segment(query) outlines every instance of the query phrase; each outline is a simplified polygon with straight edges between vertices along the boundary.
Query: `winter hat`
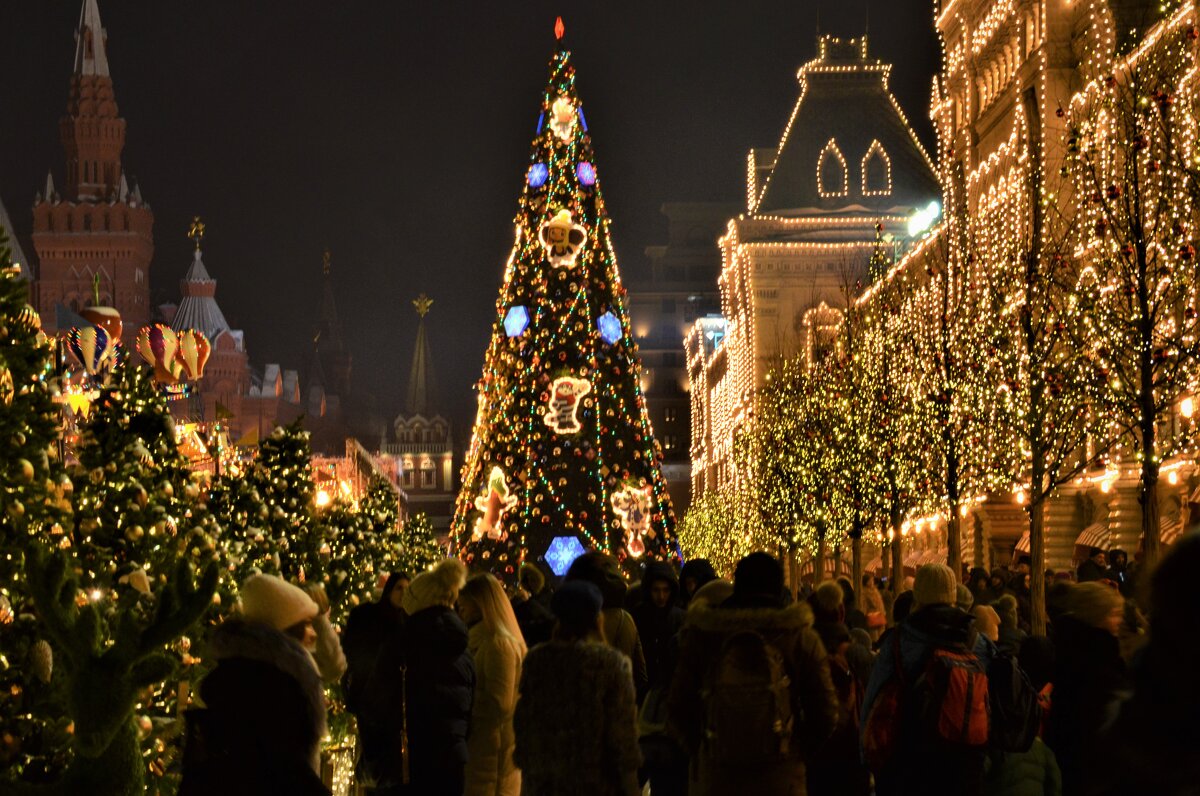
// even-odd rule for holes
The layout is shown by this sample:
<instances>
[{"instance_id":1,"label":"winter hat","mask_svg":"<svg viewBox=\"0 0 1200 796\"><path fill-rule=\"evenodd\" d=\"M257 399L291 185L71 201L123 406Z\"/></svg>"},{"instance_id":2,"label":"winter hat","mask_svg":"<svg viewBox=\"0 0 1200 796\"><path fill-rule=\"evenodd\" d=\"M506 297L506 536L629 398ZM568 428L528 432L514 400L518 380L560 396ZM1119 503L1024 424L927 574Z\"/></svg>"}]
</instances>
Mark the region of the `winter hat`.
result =
<instances>
[{"instance_id":1,"label":"winter hat","mask_svg":"<svg viewBox=\"0 0 1200 796\"><path fill-rule=\"evenodd\" d=\"M688 610L697 610L720 605L733 595L733 587L730 582L722 579L716 579L707 582L695 591L688 605Z\"/></svg>"},{"instance_id":2,"label":"winter hat","mask_svg":"<svg viewBox=\"0 0 1200 796\"><path fill-rule=\"evenodd\" d=\"M247 621L264 624L282 631L304 621L315 619L320 611L317 604L300 588L276 576L257 574L247 579L241 586L240 595L243 616Z\"/></svg>"},{"instance_id":3,"label":"winter hat","mask_svg":"<svg viewBox=\"0 0 1200 796\"><path fill-rule=\"evenodd\" d=\"M923 565L916 572L913 587L913 597L916 607L939 605L955 606L957 601L957 582L953 571L945 564L932 563Z\"/></svg>"},{"instance_id":4,"label":"winter hat","mask_svg":"<svg viewBox=\"0 0 1200 796\"><path fill-rule=\"evenodd\" d=\"M736 565L734 576L734 593L740 596L751 595L779 598L782 594L784 586L783 570L778 560L766 552L753 552L742 558Z\"/></svg>"},{"instance_id":5,"label":"winter hat","mask_svg":"<svg viewBox=\"0 0 1200 796\"><path fill-rule=\"evenodd\" d=\"M551 602L551 608L554 615L562 624L572 627L585 627L594 623L602 608L603 598L599 589L593 583L583 580L566 581L553 595Z\"/></svg>"},{"instance_id":6,"label":"winter hat","mask_svg":"<svg viewBox=\"0 0 1200 796\"><path fill-rule=\"evenodd\" d=\"M970 590L963 584L958 584L956 588L956 598L955 603L960 610L970 611L974 603L974 597Z\"/></svg>"},{"instance_id":7,"label":"winter hat","mask_svg":"<svg viewBox=\"0 0 1200 796\"><path fill-rule=\"evenodd\" d=\"M1067 599L1068 612L1080 621L1095 628L1103 628L1110 615L1124 605L1124 600L1116 588L1098 581L1091 581L1072 586Z\"/></svg>"},{"instance_id":8,"label":"winter hat","mask_svg":"<svg viewBox=\"0 0 1200 796\"><path fill-rule=\"evenodd\" d=\"M628 588L621 572L620 566L616 559L610 555L593 550L577 558L570 567L565 577L565 581L584 580L596 586L602 595L604 608L623 608Z\"/></svg>"},{"instance_id":9,"label":"winter hat","mask_svg":"<svg viewBox=\"0 0 1200 796\"><path fill-rule=\"evenodd\" d=\"M545 577L541 570L535 565L530 563L523 563L519 570L519 581L522 586L533 595L539 594L545 586Z\"/></svg>"},{"instance_id":10,"label":"winter hat","mask_svg":"<svg viewBox=\"0 0 1200 796\"><path fill-rule=\"evenodd\" d=\"M441 606L449 608L453 606L466 579L466 567L459 559L449 558L440 562L431 569L417 575L411 582L404 595L402 606L404 611L410 616L430 607Z\"/></svg>"}]
</instances>

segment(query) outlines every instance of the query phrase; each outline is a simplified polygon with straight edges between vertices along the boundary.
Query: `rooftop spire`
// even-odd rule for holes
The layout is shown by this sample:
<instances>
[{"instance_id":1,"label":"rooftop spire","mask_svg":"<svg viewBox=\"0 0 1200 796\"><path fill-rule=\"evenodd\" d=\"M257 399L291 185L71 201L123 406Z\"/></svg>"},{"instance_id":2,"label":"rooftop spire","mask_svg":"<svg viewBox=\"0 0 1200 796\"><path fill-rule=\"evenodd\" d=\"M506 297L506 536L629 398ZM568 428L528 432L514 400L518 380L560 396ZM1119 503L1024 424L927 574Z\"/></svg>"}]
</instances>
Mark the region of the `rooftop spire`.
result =
<instances>
[{"instance_id":1,"label":"rooftop spire","mask_svg":"<svg viewBox=\"0 0 1200 796\"><path fill-rule=\"evenodd\" d=\"M189 229L188 236L194 243L196 252L201 251L201 245L205 232L206 227L202 221L200 216L194 216Z\"/></svg>"},{"instance_id":2,"label":"rooftop spire","mask_svg":"<svg viewBox=\"0 0 1200 796\"><path fill-rule=\"evenodd\" d=\"M96 0L83 0L79 23L76 32L76 50L73 74L84 75L110 76L106 50L106 34L102 25Z\"/></svg>"},{"instance_id":3,"label":"rooftop spire","mask_svg":"<svg viewBox=\"0 0 1200 796\"><path fill-rule=\"evenodd\" d=\"M409 417L419 414L430 417L431 395L434 386L430 351L424 325L424 319L434 301L422 293L413 303L419 317L418 327L408 387L404 409Z\"/></svg>"}]
</instances>

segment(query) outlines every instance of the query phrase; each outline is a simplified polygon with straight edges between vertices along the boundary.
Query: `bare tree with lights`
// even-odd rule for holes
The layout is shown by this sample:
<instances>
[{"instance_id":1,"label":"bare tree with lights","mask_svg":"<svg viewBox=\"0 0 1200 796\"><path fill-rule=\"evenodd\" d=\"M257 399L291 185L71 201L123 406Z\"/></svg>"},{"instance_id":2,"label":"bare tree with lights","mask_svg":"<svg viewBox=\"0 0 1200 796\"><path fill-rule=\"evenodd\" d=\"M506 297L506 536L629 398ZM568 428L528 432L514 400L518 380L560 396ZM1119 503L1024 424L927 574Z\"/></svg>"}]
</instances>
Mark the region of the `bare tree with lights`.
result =
<instances>
[{"instance_id":1,"label":"bare tree with lights","mask_svg":"<svg viewBox=\"0 0 1200 796\"><path fill-rule=\"evenodd\" d=\"M1151 566L1160 556L1159 476L1164 460L1186 451L1193 435L1184 410L1200 376L1199 320L1196 307L1200 276L1200 260L1197 256L1197 184L1192 169L1196 161L1196 96L1192 82L1194 30L1167 24L1154 43L1137 54L1113 62L1109 71L1090 82L1067 112L1070 124L1065 171L1077 196L1072 223L1083 264L1074 311L1081 316L1081 341L1094 359L1095 376L1106 384L1101 394L1116 463L1136 463L1140 473L1139 495L1144 562Z\"/></svg>"}]
</instances>

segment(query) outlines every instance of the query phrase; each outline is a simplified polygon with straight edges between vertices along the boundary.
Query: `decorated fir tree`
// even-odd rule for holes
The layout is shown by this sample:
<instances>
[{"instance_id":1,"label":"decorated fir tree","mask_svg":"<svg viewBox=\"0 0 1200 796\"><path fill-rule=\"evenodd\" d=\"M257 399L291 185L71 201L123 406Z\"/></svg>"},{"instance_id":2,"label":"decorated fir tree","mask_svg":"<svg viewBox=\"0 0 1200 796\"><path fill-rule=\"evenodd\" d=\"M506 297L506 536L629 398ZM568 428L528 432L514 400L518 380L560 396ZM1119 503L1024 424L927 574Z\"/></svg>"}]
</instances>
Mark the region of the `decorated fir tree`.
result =
<instances>
[{"instance_id":1,"label":"decorated fir tree","mask_svg":"<svg viewBox=\"0 0 1200 796\"><path fill-rule=\"evenodd\" d=\"M478 388L479 410L465 464L451 532L463 557L470 565L511 577L521 562L542 557L555 536L576 536L585 548L614 552L620 557L665 559L677 555L670 502L660 468L661 453L651 433L640 383L641 367L629 323L590 133L575 85L575 74L559 20L555 30L560 43L552 59L516 216L516 237L499 295L492 336Z\"/></svg>"},{"instance_id":2,"label":"decorated fir tree","mask_svg":"<svg viewBox=\"0 0 1200 796\"><path fill-rule=\"evenodd\" d=\"M396 570L408 573L411 577L428 568L445 556L442 550L438 545L431 522L425 513L420 512L410 516L403 524L400 539L399 553L395 563Z\"/></svg>"},{"instance_id":3,"label":"decorated fir tree","mask_svg":"<svg viewBox=\"0 0 1200 796\"><path fill-rule=\"evenodd\" d=\"M0 695L0 792L13 781L40 781L50 778L67 763L70 750L69 719L65 714L52 680L53 654L43 627L37 620L25 575L25 556L31 544L69 521L71 484L63 472L58 455L60 416L54 401L58 388L53 377L53 349L41 332L38 313L28 304L28 286L10 262L6 232L0 227Z\"/></svg>"}]
</instances>

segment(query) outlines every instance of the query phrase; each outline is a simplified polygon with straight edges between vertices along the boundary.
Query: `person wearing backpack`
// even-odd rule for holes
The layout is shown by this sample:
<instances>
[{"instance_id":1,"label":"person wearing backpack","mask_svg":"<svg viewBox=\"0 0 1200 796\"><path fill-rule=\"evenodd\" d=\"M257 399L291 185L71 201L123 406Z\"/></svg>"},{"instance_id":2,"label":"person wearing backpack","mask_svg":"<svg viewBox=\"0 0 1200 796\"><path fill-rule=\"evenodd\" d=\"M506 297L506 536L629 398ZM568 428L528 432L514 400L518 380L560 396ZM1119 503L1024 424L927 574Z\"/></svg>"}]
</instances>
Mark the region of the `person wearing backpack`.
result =
<instances>
[{"instance_id":1,"label":"person wearing backpack","mask_svg":"<svg viewBox=\"0 0 1200 796\"><path fill-rule=\"evenodd\" d=\"M895 630L884 638L865 695L862 717L864 755L875 777L877 796L936 793L940 796L977 796L981 793L985 758L989 745L989 706L987 669L996 649L983 633L972 633L973 616L956 607L957 583L953 570L942 564L926 564L917 571L913 588L913 610Z\"/></svg>"},{"instance_id":2,"label":"person wearing backpack","mask_svg":"<svg viewBox=\"0 0 1200 796\"><path fill-rule=\"evenodd\" d=\"M689 793L693 796L742 793L758 796L804 796L806 792L806 759L832 734L838 719L838 701L831 681L826 651L814 629L812 609L803 601L784 607L783 570L776 559L760 551L740 560L735 570L733 595L719 606L690 609L680 636L680 653L667 705L667 726L689 753Z\"/></svg>"}]
</instances>

